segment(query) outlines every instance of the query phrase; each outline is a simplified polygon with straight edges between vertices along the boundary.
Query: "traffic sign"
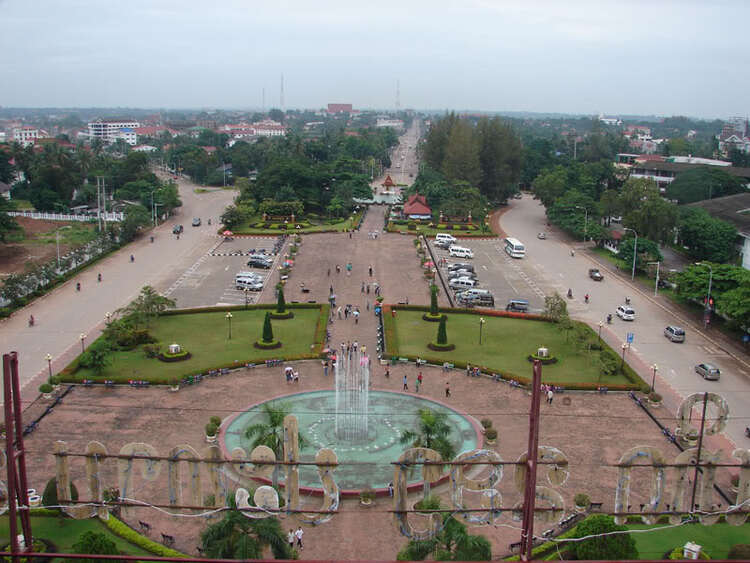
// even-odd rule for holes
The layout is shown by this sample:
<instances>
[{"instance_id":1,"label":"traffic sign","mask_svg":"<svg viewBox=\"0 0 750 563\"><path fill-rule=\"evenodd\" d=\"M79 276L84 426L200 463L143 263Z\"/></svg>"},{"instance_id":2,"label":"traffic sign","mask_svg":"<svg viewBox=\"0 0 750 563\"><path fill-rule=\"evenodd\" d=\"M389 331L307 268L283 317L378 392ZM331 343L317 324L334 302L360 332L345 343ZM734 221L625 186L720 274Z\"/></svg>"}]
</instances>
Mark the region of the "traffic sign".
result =
<instances>
[{"instance_id":1,"label":"traffic sign","mask_svg":"<svg viewBox=\"0 0 750 563\"><path fill-rule=\"evenodd\" d=\"M634 333L630 332L629 332L627 334L627 342L628 344L632 344L634 339Z\"/></svg>"}]
</instances>

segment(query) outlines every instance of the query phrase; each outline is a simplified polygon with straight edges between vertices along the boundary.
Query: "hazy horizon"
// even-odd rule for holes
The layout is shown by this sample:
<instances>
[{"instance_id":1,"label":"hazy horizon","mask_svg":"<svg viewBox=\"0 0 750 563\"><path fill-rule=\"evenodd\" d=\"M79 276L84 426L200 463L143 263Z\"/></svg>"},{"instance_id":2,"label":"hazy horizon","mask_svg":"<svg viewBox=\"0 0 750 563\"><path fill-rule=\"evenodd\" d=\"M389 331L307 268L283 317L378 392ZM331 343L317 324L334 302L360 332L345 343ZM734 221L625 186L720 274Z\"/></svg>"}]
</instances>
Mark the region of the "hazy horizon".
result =
<instances>
[{"instance_id":1,"label":"hazy horizon","mask_svg":"<svg viewBox=\"0 0 750 563\"><path fill-rule=\"evenodd\" d=\"M750 6L737 0L726 0L711 4L695 1L627 2L583 0L575 3L468 0L458 4L417 0L409 3L381 2L376 10L340 0L311 3L290 0L259 6L238 0L225 0L212 4L190 0L131 0L126 3L94 0L46 1L0 0L0 19L3 23L0 106L19 108L98 108L248 111L280 107L280 78L283 73L285 109L322 109L328 102L351 103L356 109L394 110L398 80L400 84L400 107L434 112L454 109L463 112L526 113L578 115L684 116L705 119L745 116L750 81L741 44L725 38L742 37Z\"/></svg>"}]
</instances>

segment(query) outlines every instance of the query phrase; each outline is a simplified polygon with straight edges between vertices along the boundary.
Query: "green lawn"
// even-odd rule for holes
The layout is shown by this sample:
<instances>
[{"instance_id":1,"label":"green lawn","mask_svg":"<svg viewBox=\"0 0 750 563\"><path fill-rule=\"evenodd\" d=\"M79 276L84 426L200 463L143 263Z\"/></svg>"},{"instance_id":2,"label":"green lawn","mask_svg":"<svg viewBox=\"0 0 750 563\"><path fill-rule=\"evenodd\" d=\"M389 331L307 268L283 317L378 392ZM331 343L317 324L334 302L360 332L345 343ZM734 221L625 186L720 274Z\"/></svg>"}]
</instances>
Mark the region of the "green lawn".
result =
<instances>
[{"instance_id":1,"label":"green lawn","mask_svg":"<svg viewBox=\"0 0 750 563\"><path fill-rule=\"evenodd\" d=\"M266 309L233 309L231 322L232 339L228 339L229 327L225 311L164 315L153 322L149 331L164 351L169 344L177 343L193 355L189 360L168 363L146 357L141 346L129 351L119 351L112 354L112 362L104 371L101 377L105 379L118 380L138 379L166 383L172 379L199 373L222 366L241 365L248 362L257 363L273 358L293 358L311 354L318 320L321 315L320 308L294 308L294 319L272 321L274 337L282 342L281 349L261 350L253 347L253 342L260 339ZM74 380L95 379L93 371L81 367L74 375Z\"/></svg>"},{"instance_id":2,"label":"green lawn","mask_svg":"<svg viewBox=\"0 0 750 563\"><path fill-rule=\"evenodd\" d=\"M707 526L696 524L688 524L681 526L648 533L636 533L630 535L635 539L640 559L659 559L667 552L690 541L702 546L708 555L713 559L721 559L726 557L731 546L738 543L750 543L750 523L742 526L734 526L724 523ZM660 526L628 525L628 529L648 529Z\"/></svg>"},{"instance_id":3,"label":"green lawn","mask_svg":"<svg viewBox=\"0 0 750 563\"><path fill-rule=\"evenodd\" d=\"M479 365L492 371L528 379L532 378L532 364L527 359L528 355L536 352L539 347L547 347L552 355L558 358L558 363L544 366L542 372L544 382L567 386L577 383L599 385L629 385L629 381L619 373L612 376L600 375L597 351L589 352L576 350L571 340L566 343L566 335L557 324L542 321L497 317L484 317L485 321L482 331L483 344L479 346L479 314L449 314L446 328L449 343L457 345L454 351L438 352L427 349L428 342L436 340L438 323L423 321L422 316L423 312L398 309L395 320L386 314L386 348L389 353L395 354L391 339L396 338L398 356L421 357L432 361ZM395 330L389 330L393 319ZM597 335L591 331L595 340Z\"/></svg>"},{"instance_id":4,"label":"green lawn","mask_svg":"<svg viewBox=\"0 0 750 563\"><path fill-rule=\"evenodd\" d=\"M457 230L432 227L425 225L416 225L415 229L409 229L407 224L399 224L390 222L387 229L392 232L408 232L415 235L423 235L427 237L433 237L439 233L445 233L453 235L457 237L497 237L489 228L485 230L478 228L471 230Z\"/></svg>"},{"instance_id":5,"label":"green lawn","mask_svg":"<svg viewBox=\"0 0 750 563\"><path fill-rule=\"evenodd\" d=\"M258 216L251 218L245 223L236 226L232 229L233 233L238 235L247 234L299 234L319 232L328 232L333 231L340 232L350 230L358 223L361 212L357 212L352 216L333 223L323 222L313 222L303 217L299 218L300 222L309 224L301 229L295 229L293 224L288 229L276 228L259 228L250 226L262 222L262 217ZM270 223L277 224L275 221Z\"/></svg>"},{"instance_id":6,"label":"green lawn","mask_svg":"<svg viewBox=\"0 0 750 563\"><path fill-rule=\"evenodd\" d=\"M93 240L98 236L96 230L96 224L93 220L92 222L71 222L68 228L60 229L37 235L33 240L34 243L41 244L56 244L56 232L59 231L61 244L76 246L81 246Z\"/></svg>"},{"instance_id":7,"label":"green lawn","mask_svg":"<svg viewBox=\"0 0 750 563\"><path fill-rule=\"evenodd\" d=\"M72 552L72 546L78 539L80 535L87 531L93 531L103 533L116 544L118 549L125 554L139 556L150 556L148 552L137 546L130 543L109 531L97 518L78 520L70 518L46 517L36 517L32 516L31 521L32 532L35 538L44 538L54 543L58 551L64 553ZM0 518L0 544L9 544L9 517L5 515ZM19 522L19 534L20 532L20 520Z\"/></svg>"}]
</instances>

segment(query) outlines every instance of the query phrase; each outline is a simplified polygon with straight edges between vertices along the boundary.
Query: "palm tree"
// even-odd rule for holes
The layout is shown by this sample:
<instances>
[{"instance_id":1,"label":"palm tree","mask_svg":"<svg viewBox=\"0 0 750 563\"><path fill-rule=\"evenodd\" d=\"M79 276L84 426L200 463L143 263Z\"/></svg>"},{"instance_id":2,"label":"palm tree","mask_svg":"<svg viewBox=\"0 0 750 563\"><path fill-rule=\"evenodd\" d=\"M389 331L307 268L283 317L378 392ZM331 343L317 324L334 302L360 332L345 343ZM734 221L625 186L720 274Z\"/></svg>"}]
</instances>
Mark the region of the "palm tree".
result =
<instances>
[{"instance_id":1,"label":"palm tree","mask_svg":"<svg viewBox=\"0 0 750 563\"><path fill-rule=\"evenodd\" d=\"M277 518L249 518L237 509L232 495L229 499L231 510L227 511L222 520L207 527L201 534L202 548L205 557L229 559L259 559L264 557L264 552L269 546L275 559L292 559L292 551L287 542L280 524Z\"/></svg>"},{"instance_id":2,"label":"palm tree","mask_svg":"<svg viewBox=\"0 0 750 563\"><path fill-rule=\"evenodd\" d=\"M407 430L402 433L400 439L400 444L411 444L412 447L421 447L433 449L439 453L444 460L451 460L455 456L456 450L455 446L449 439L451 429L447 421L447 414L427 408L422 408L418 410L418 431Z\"/></svg>"},{"instance_id":3,"label":"palm tree","mask_svg":"<svg viewBox=\"0 0 750 563\"><path fill-rule=\"evenodd\" d=\"M270 402L262 405L262 412L267 422L254 424L249 426L245 429L245 436L253 441L251 445L251 450L261 445L269 447L274 453L277 460L283 458L283 437L284 433L283 424L284 419L290 412L290 404L282 402ZM272 483L274 488L278 488L278 473L279 467L275 465L272 478ZM300 433L298 439L298 444L300 449L304 448L308 443Z\"/></svg>"},{"instance_id":4,"label":"palm tree","mask_svg":"<svg viewBox=\"0 0 750 563\"><path fill-rule=\"evenodd\" d=\"M131 315L136 324L143 322L148 326L151 319L157 317L168 308L174 308L176 304L174 300L163 296L157 293L152 286L146 286L143 287L137 298L125 307L117 310L116 312Z\"/></svg>"}]
</instances>

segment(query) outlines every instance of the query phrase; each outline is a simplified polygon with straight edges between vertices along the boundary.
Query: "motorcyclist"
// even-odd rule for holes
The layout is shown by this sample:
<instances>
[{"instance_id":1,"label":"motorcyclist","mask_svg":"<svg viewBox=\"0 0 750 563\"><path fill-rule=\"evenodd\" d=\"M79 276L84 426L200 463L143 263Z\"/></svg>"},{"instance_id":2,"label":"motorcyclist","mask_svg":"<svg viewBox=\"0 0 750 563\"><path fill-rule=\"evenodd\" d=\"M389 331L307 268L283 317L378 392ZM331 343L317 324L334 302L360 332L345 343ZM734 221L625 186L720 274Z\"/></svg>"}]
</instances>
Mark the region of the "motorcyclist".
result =
<instances>
[{"instance_id":1,"label":"motorcyclist","mask_svg":"<svg viewBox=\"0 0 750 563\"><path fill-rule=\"evenodd\" d=\"M612 322L612 313L608 314L606 318L607 322L607 324L611 324Z\"/></svg>"},{"instance_id":2,"label":"motorcyclist","mask_svg":"<svg viewBox=\"0 0 750 563\"><path fill-rule=\"evenodd\" d=\"M98 273L97 278L98 282L101 282L102 280L102 274L100 273Z\"/></svg>"},{"instance_id":3,"label":"motorcyclist","mask_svg":"<svg viewBox=\"0 0 750 563\"><path fill-rule=\"evenodd\" d=\"M80 282L77 282L76 285L76 291L80 291L81 287L81 286Z\"/></svg>"},{"instance_id":4,"label":"motorcyclist","mask_svg":"<svg viewBox=\"0 0 750 563\"><path fill-rule=\"evenodd\" d=\"M585 303L588 303L589 301L589 294L587 293L584 298L585 299Z\"/></svg>"},{"instance_id":5,"label":"motorcyclist","mask_svg":"<svg viewBox=\"0 0 750 563\"><path fill-rule=\"evenodd\" d=\"M133 256L131 253L130 258L131 263L134 262L134 254Z\"/></svg>"},{"instance_id":6,"label":"motorcyclist","mask_svg":"<svg viewBox=\"0 0 750 563\"><path fill-rule=\"evenodd\" d=\"M575 250L573 249L571 249L570 252L571 257L574 257L575 255Z\"/></svg>"},{"instance_id":7,"label":"motorcyclist","mask_svg":"<svg viewBox=\"0 0 750 563\"><path fill-rule=\"evenodd\" d=\"M625 298L625 303L626 305L630 305L630 298L628 297Z\"/></svg>"},{"instance_id":8,"label":"motorcyclist","mask_svg":"<svg viewBox=\"0 0 750 563\"><path fill-rule=\"evenodd\" d=\"M568 298L572 298L573 296L572 290L570 287L567 292L567 296Z\"/></svg>"},{"instance_id":9,"label":"motorcyclist","mask_svg":"<svg viewBox=\"0 0 750 563\"><path fill-rule=\"evenodd\" d=\"M29 326L34 326L35 320L33 315L30 315L28 322Z\"/></svg>"}]
</instances>

